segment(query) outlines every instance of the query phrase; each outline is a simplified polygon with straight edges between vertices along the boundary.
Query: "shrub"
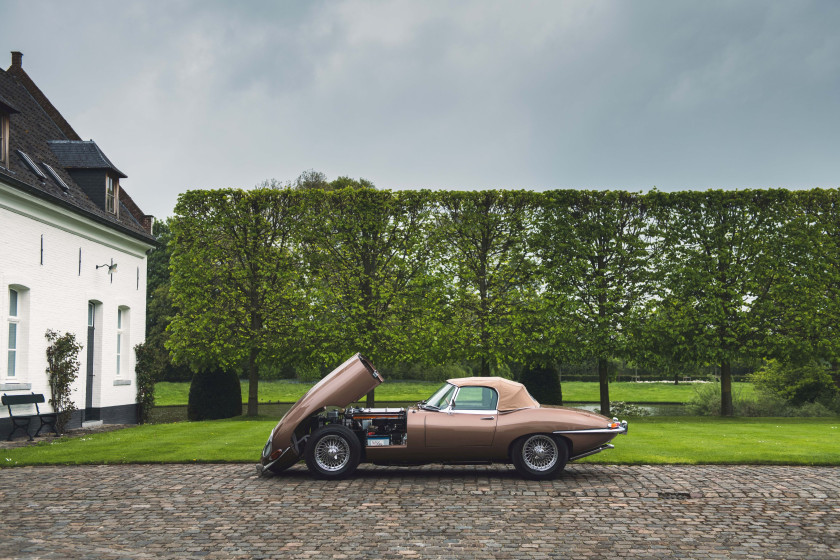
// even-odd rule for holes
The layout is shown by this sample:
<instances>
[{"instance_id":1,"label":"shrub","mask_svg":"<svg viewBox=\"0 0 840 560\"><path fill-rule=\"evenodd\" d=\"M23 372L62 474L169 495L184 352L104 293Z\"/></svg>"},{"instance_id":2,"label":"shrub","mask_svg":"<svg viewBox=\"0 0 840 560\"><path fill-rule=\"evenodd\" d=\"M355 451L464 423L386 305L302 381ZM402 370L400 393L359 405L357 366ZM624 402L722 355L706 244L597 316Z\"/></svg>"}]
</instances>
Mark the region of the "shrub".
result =
<instances>
[{"instance_id":1,"label":"shrub","mask_svg":"<svg viewBox=\"0 0 840 560\"><path fill-rule=\"evenodd\" d=\"M242 405L241 388L239 380L235 374L218 369L211 369L199 372L194 375L190 387L188 401L188 419L193 421L228 418L242 415Z\"/></svg>"},{"instance_id":2,"label":"shrub","mask_svg":"<svg viewBox=\"0 0 840 560\"><path fill-rule=\"evenodd\" d=\"M297 379L302 382L316 382L321 379L322 375L321 368L314 365L310 365L306 366L302 365L297 368Z\"/></svg>"},{"instance_id":3,"label":"shrub","mask_svg":"<svg viewBox=\"0 0 840 560\"><path fill-rule=\"evenodd\" d=\"M828 370L814 361L799 367L783 364L772 359L751 375L750 379L759 391L767 392L778 397L797 407L807 403L819 402L823 404L829 404L838 394L838 388Z\"/></svg>"},{"instance_id":4,"label":"shrub","mask_svg":"<svg viewBox=\"0 0 840 560\"><path fill-rule=\"evenodd\" d=\"M449 379L468 377L472 375L472 371L466 368L456 364L446 364L434 366L424 367L419 365L412 369L412 373L417 376L411 378L421 379L426 381L443 382Z\"/></svg>"},{"instance_id":5,"label":"shrub","mask_svg":"<svg viewBox=\"0 0 840 560\"><path fill-rule=\"evenodd\" d=\"M62 335L55 331L47 330L45 336L49 343L46 352L48 366L46 370L48 377L51 393L49 402L57 416L56 429L59 433L63 432L76 407L71 398L71 386L77 377L80 365L78 358L82 345L76 341L75 335L69 332Z\"/></svg>"},{"instance_id":6,"label":"shrub","mask_svg":"<svg viewBox=\"0 0 840 560\"><path fill-rule=\"evenodd\" d=\"M144 424L148 422L150 417L151 411L154 405L154 387L158 377L155 373L154 356L154 351L146 343L142 343L135 346L136 364L136 382L137 390L136 394L137 410L137 420L138 424Z\"/></svg>"},{"instance_id":7,"label":"shrub","mask_svg":"<svg viewBox=\"0 0 840 560\"><path fill-rule=\"evenodd\" d=\"M760 391L750 398L743 398L737 394L733 394L733 411L735 416L748 417L807 417L834 416L840 409L840 397L826 403L805 403L800 406L796 406L777 395L767 391ZM720 384L705 384L699 387L695 387L695 396L687 403L686 412L691 415L720 416Z\"/></svg>"},{"instance_id":8,"label":"shrub","mask_svg":"<svg viewBox=\"0 0 840 560\"><path fill-rule=\"evenodd\" d=\"M610 402L610 408L612 415L618 417L629 416L633 416L637 417L650 415L650 412L644 408L634 404L621 401Z\"/></svg>"},{"instance_id":9,"label":"shrub","mask_svg":"<svg viewBox=\"0 0 840 560\"><path fill-rule=\"evenodd\" d=\"M523 369L520 380L526 387L531 395L540 403L545 404L562 405L562 391L557 368L549 366L530 366Z\"/></svg>"}]
</instances>

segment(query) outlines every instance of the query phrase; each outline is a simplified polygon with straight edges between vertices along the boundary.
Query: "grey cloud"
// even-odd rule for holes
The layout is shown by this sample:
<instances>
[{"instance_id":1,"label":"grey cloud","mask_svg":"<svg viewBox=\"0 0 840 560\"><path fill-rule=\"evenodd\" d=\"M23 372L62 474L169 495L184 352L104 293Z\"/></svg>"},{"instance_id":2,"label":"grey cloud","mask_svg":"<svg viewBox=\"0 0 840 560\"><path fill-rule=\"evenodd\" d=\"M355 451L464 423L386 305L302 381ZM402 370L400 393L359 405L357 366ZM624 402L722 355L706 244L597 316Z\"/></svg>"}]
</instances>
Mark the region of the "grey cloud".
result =
<instances>
[{"instance_id":1,"label":"grey cloud","mask_svg":"<svg viewBox=\"0 0 840 560\"><path fill-rule=\"evenodd\" d=\"M315 2L166 2L165 6L144 2L5 2L0 34L5 49L25 52L24 67L84 137L93 137L129 175L127 186L143 208L162 217L171 213L177 193L191 187L252 186L265 178L292 179L305 168L369 178L383 188L539 188L582 187L646 189L839 186L837 157L840 78L840 5L835 2L742 1L734 2L432 2L346 0Z\"/></svg>"}]
</instances>

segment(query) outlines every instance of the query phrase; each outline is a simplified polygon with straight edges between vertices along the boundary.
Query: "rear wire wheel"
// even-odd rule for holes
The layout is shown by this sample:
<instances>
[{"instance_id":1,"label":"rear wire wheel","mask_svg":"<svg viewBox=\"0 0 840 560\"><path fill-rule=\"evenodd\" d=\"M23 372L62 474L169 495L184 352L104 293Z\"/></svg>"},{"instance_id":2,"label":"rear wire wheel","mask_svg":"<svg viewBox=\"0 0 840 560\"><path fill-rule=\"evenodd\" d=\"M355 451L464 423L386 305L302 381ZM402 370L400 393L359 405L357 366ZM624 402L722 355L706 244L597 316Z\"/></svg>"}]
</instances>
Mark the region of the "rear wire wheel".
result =
<instances>
[{"instance_id":1,"label":"rear wire wheel","mask_svg":"<svg viewBox=\"0 0 840 560\"><path fill-rule=\"evenodd\" d=\"M307 466L313 475L326 479L339 479L350 475L355 471L360 461L361 453L361 445L357 436L350 430L344 426L338 425L327 425L315 431L307 441L304 453Z\"/></svg>"},{"instance_id":2,"label":"rear wire wheel","mask_svg":"<svg viewBox=\"0 0 840 560\"><path fill-rule=\"evenodd\" d=\"M518 439L514 444L511 451L511 459L518 473L525 478L536 480L550 479L562 472L568 459L568 447L564 441L555 438L547 434L534 434Z\"/></svg>"}]
</instances>

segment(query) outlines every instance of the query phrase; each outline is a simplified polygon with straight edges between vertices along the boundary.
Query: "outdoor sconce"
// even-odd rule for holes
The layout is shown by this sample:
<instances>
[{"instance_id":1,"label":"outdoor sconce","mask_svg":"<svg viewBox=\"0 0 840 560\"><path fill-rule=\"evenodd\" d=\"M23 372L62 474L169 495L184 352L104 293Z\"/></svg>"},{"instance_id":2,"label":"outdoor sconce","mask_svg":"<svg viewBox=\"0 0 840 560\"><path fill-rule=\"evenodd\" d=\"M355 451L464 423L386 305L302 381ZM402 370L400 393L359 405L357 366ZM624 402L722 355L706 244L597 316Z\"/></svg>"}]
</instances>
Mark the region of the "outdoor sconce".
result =
<instances>
[{"instance_id":1,"label":"outdoor sconce","mask_svg":"<svg viewBox=\"0 0 840 560\"><path fill-rule=\"evenodd\" d=\"M113 262L113 259L111 259L111 264L96 265L96 269L105 268L107 269L107 273L111 276L111 283L113 283L113 275L117 270L118 264Z\"/></svg>"}]
</instances>

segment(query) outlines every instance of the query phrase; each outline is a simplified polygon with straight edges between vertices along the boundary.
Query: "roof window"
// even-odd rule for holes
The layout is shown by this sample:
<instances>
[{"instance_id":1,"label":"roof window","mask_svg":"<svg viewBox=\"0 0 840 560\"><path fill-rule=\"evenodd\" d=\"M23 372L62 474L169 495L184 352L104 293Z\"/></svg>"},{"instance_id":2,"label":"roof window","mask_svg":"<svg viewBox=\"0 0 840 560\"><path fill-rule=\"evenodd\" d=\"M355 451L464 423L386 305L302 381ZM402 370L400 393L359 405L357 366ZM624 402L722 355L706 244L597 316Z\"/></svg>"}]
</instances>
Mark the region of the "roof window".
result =
<instances>
[{"instance_id":1,"label":"roof window","mask_svg":"<svg viewBox=\"0 0 840 560\"><path fill-rule=\"evenodd\" d=\"M38 168L31 158L25 153L18 149L17 152L24 161L31 171L39 177L42 181L46 181L47 177L40 168Z\"/></svg>"},{"instance_id":2,"label":"roof window","mask_svg":"<svg viewBox=\"0 0 840 560\"><path fill-rule=\"evenodd\" d=\"M106 176L106 190L105 207L106 211L113 214L117 214L117 205L119 184L117 179L108 174Z\"/></svg>"},{"instance_id":3,"label":"roof window","mask_svg":"<svg viewBox=\"0 0 840 560\"><path fill-rule=\"evenodd\" d=\"M0 166L4 167L8 169L9 167L9 115L0 109Z\"/></svg>"},{"instance_id":4,"label":"roof window","mask_svg":"<svg viewBox=\"0 0 840 560\"><path fill-rule=\"evenodd\" d=\"M55 181L65 193L69 192L69 188L53 167L46 163L42 162L42 164Z\"/></svg>"}]
</instances>

